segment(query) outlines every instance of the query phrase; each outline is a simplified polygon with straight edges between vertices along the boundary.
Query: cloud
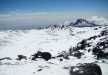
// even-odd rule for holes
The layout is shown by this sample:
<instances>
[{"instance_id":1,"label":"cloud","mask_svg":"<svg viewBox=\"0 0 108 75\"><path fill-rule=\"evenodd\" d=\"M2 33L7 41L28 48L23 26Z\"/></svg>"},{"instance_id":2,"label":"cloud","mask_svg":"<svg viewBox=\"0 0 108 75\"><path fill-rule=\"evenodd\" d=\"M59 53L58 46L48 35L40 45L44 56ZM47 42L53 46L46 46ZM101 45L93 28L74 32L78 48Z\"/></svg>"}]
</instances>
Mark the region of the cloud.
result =
<instances>
[{"instance_id":1,"label":"cloud","mask_svg":"<svg viewBox=\"0 0 108 75\"><path fill-rule=\"evenodd\" d=\"M22 26L25 25L23 26L38 25L44 25L57 24L64 23L65 20L72 20L74 18L81 17L85 17L97 15L97 16L101 14L96 13L84 12L74 12L70 11L72 12L27 12L29 13L25 12L12 12L5 14L0 14L0 25L6 25L10 26L8 25L12 26L11 25L18 26Z\"/></svg>"}]
</instances>

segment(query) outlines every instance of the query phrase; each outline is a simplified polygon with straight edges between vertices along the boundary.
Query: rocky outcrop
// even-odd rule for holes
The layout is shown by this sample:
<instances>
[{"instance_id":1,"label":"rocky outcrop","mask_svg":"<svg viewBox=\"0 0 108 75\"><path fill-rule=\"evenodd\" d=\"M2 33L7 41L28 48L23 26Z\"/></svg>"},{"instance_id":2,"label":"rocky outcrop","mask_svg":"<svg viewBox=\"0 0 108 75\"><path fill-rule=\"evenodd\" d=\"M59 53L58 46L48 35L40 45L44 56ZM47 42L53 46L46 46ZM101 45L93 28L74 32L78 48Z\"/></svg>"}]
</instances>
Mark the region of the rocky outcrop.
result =
<instances>
[{"instance_id":1,"label":"rocky outcrop","mask_svg":"<svg viewBox=\"0 0 108 75\"><path fill-rule=\"evenodd\" d=\"M76 44L78 45L69 49L69 54L72 56L74 56L78 58L81 58L82 54L83 55L85 54L82 52L87 51L89 52L90 50L93 54L94 55L98 58L96 59L107 58L108 58L108 30L106 29L107 30L102 30L99 35L95 35L90 37L86 39L84 39ZM98 39L98 41L94 41L97 40Z\"/></svg>"},{"instance_id":2,"label":"rocky outcrop","mask_svg":"<svg viewBox=\"0 0 108 75\"><path fill-rule=\"evenodd\" d=\"M0 61L5 60L13 60L9 57L3 57L5 58L0 58Z\"/></svg>"},{"instance_id":3,"label":"rocky outcrop","mask_svg":"<svg viewBox=\"0 0 108 75\"><path fill-rule=\"evenodd\" d=\"M42 52L38 51L38 52L32 55L32 57L33 55L32 60L34 60L38 58L42 58L47 61L50 59L51 59L52 55L48 52Z\"/></svg>"},{"instance_id":4,"label":"rocky outcrop","mask_svg":"<svg viewBox=\"0 0 108 75\"><path fill-rule=\"evenodd\" d=\"M80 64L76 66L72 66L70 69L70 75L102 75L102 72L100 67L99 66L99 65L92 63L87 63L83 64Z\"/></svg>"},{"instance_id":5,"label":"rocky outcrop","mask_svg":"<svg viewBox=\"0 0 108 75\"><path fill-rule=\"evenodd\" d=\"M27 57L23 55L18 55L17 61L18 60L22 60L23 59L27 60Z\"/></svg>"}]
</instances>

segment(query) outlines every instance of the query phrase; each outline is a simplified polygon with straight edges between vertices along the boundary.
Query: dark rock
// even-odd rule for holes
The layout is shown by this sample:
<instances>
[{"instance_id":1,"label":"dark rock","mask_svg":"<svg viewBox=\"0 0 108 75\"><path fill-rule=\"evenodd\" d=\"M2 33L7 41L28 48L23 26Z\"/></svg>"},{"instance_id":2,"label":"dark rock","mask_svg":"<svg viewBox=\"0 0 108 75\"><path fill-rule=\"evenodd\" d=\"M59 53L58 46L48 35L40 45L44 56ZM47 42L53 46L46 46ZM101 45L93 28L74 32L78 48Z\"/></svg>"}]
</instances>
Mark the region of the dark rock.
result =
<instances>
[{"instance_id":1,"label":"dark rock","mask_svg":"<svg viewBox=\"0 0 108 75\"><path fill-rule=\"evenodd\" d=\"M3 57L5 58L0 58L0 62L2 60L6 60L4 59L9 60L13 60L9 57Z\"/></svg>"},{"instance_id":2,"label":"dark rock","mask_svg":"<svg viewBox=\"0 0 108 75\"><path fill-rule=\"evenodd\" d=\"M31 56L33 56L32 59L33 60L34 60L38 58L42 58L46 60L47 62L50 58L51 60L52 55L48 52L41 52L39 51L33 55Z\"/></svg>"},{"instance_id":3,"label":"dark rock","mask_svg":"<svg viewBox=\"0 0 108 75\"><path fill-rule=\"evenodd\" d=\"M103 28L101 27L99 26L99 28Z\"/></svg>"},{"instance_id":4,"label":"dark rock","mask_svg":"<svg viewBox=\"0 0 108 75\"><path fill-rule=\"evenodd\" d=\"M17 61L18 60L22 60L23 59L27 60L27 57L23 55L18 55Z\"/></svg>"},{"instance_id":5,"label":"dark rock","mask_svg":"<svg viewBox=\"0 0 108 75\"><path fill-rule=\"evenodd\" d=\"M69 53L68 53L65 51L62 52L58 55L56 56L57 58L62 57L65 59L69 59L68 55L69 57Z\"/></svg>"},{"instance_id":6,"label":"dark rock","mask_svg":"<svg viewBox=\"0 0 108 75\"><path fill-rule=\"evenodd\" d=\"M69 51L70 56L75 56L73 57L81 58L82 55L85 55L83 53L79 51L81 49L78 47L72 47L74 48L70 48Z\"/></svg>"},{"instance_id":7,"label":"dark rock","mask_svg":"<svg viewBox=\"0 0 108 75\"><path fill-rule=\"evenodd\" d=\"M103 36L108 35L108 31L107 30L103 30L100 34L102 35L100 36Z\"/></svg>"},{"instance_id":8,"label":"dark rock","mask_svg":"<svg viewBox=\"0 0 108 75\"><path fill-rule=\"evenodd\" d=\"M98 30L98 28L94 28L94 30Z\"/></svg>"},{"instance_id":9,"label":"dark rock","mask_svg":"<svg viewBox=\"0 0 108 75\"><path fill-rule=\"evenodd\" d=\"M87 48L85 47L89 45L87 42L88 41L84 39L85 40L83 40L77 44L77 48L76 49L78 50Z\"/></svg>"},{"instance_id":10,"label":"dark rock","mask_svg":"<svg viewBox=\"0 0 108 75\"><path fill-rule=\"evenodd\" d=\"M104 40L106 41L99 42L95 45L97 46L93 48L93 54L97 56L97 59L104 58L108 58L108 52L104 50L106 50L107 47L108 49L108 40Z\"/></svg>"},{"instance_id":11,"label":"dark rock","mask_svg":"<svg viewBox=\"0 0 108 75\"><path fill-rule=\"evenodd\" d=\"M80 59L83 54L84 53L82 53L78 51L76 52L72 55Z\"/></svg>"},{"instance_id":12,"label":"dark rock","mask_svg":"<svg viewBox=\"0 0 108 75\"><path fill-rule=\"evenodd\" d=\"M60 59L60 61L63 61L63 59Z\"/></svg>"},{"instance_id":13,"label":"dark rock","mask_svg":"<svg viewBox=\"0 0 108 75\"><path fill-rule=\"evenodd\" d=\"M81 64L77 66L72 66L70 70L70 75L102 75L101 69L97 64L91 63L84 63L86 64Z\"/></svg>"},{"instance_id":14,"label":"dark rock","mask_svg":"<svg viewBox=\"0 0 108 75\"><path fill-rule=\"evenodd\" d=\"M38 69L37 71L42 71L42 69Z\"/></svg>"},{"instance_id":15,"label":"dark rock","mask_svg":"<svg viewBox=\"0 0 108 75\"><path fill-rule=\"evenodd\" d=\"M94 36L89 38L87 39L89 40L93 40L91 39L95 40L98 36Z\"/></svg>"}]
</instances>

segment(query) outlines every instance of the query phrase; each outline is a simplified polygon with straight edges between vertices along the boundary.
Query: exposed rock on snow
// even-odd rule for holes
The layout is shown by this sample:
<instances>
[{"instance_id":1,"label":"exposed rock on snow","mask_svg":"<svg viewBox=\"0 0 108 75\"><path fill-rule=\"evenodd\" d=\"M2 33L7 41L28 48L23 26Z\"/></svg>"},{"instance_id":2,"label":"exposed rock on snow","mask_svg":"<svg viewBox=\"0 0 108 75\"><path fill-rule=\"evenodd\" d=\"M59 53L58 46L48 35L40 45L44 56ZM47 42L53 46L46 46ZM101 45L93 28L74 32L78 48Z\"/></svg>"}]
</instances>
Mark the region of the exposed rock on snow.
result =
<instances>
[{"instance_id":1,"label":"exposed rock on snow","mask_svg":"<svg viewBox=\"0 0 108 75\"><path fill-rule=\"evenodd\" d=\"M27 57L23 55L18 55L17 61L18 60L22 60L23 59L27 60Z\"/></svg>"},{"instance_id":2,"label":"exposed rock on snow","mask_svg":"<svg viewBox=\"0 0 108 75\"><path fill-rule=\"evenodd\" d=\"M108 58L108 50L107 52L108 46L108 38L106 38L108 35L108 30L107 29L102 31L101 30L100 34L90 37L87 39L85 39L78 43L77 46L69 49L70 55L74 56L78 58L82 58L80 57L85 54L85 51L91 52L90 51L98 58L96 59L103 58ZM96 41L97 40L99 41Z\"/></svg>"},{"instance_id":3,"label":"exposed rock on snow","mask_svg":"<svg viewBox=\"0 0 108 75\"><path fill-rule=\"evenodd\" d=\"M9 57L3 57L5 58L0 58L0 61L5 60L13 60Z\"/></svg>"},{"instance_id":4,"label":"exposed rock on snow","mask_svg":"<svg viewBox=\"0 0 108 75\"><path fill-rule=\"evenodd\" d=\"M42 58L46 60L47 62L50 58L51 59L52 56L51 55L49 52L41 52L39 51L33 55L31 56L33 56L32 59L32 60L36 60L38 58Z\"/></svg>"},{"instance_id":5,"label":"exposed rock on snow","mask_svg":"<svg viewBox=\"0 0 108 75\"><path fill-rule=\"evenodd\" d=\"M99 65L92 63L87 63L83 64L80 64L76 66L72 66L70 70L70 75L102 75L102 72L100 67L99 66Z\"/></svg>"}]
</instances>

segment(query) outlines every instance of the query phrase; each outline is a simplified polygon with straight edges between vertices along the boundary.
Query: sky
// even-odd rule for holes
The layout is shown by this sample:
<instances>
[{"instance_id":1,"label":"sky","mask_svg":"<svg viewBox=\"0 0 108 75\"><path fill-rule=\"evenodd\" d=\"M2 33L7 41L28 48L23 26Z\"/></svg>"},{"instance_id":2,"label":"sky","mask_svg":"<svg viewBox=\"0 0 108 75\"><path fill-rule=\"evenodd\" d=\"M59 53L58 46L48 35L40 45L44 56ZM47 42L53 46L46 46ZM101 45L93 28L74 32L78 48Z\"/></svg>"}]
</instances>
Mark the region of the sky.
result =
<instances>
[{"instance_id":1,"label":"sky","mask_svg":"<svg viewBox=\"0 0 108 75\"><path fill-rule=\"evenodd\" d=\"M64 22L66 20L71 20L73 16L74 17L80 17L97 16L101 16L108 17L108 0L0 0L0 25L15 25L19 26L26 25L41 25L54 24L54 23L56 24Z\"/></svg>"}]
</instances>

